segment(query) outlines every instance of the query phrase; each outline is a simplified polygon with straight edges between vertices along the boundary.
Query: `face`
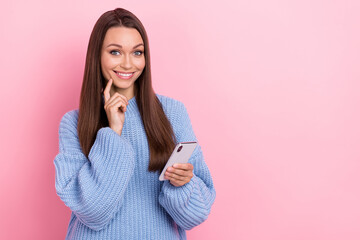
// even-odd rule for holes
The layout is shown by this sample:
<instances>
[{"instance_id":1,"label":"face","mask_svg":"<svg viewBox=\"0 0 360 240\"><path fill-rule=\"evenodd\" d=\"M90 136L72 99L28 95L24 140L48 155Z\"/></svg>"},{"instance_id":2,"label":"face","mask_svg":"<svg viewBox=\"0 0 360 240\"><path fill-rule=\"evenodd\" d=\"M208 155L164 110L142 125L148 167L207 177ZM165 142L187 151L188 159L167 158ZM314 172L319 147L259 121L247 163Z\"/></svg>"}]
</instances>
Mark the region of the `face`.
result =
<instances>
[{"instance_id":1,"label":"face","mask_svg":"<svg viewBox=\"0 0 360 240\"><path fill-rule=\"evenodd\" d=\"M144 45L141 35L135 28L117 27L108 28L103 44L101 52L101 68L103 76L108 80L112 77L113 83L110 93L111 95L116 91L128 98L128 99L134 96L134 83L141 74L145 66Z\"/></svg>"}]
</instances>

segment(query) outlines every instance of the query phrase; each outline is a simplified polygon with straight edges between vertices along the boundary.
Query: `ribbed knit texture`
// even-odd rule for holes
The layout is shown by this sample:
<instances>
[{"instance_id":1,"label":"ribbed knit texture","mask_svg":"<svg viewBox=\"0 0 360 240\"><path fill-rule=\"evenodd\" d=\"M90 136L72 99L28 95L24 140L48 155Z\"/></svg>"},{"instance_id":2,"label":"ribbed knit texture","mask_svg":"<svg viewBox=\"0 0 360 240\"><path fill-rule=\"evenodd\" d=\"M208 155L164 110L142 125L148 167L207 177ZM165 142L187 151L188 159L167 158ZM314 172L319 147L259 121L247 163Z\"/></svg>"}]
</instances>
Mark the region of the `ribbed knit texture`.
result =
<instances>
[{"instance_id":1,"label":"ribbed knit texture","mask_svg":"<svg viewBox=\"0 0 360 240\"><path fill-rule=\"evenodd\" d=\"M87 158L81 150L77 133L78 109L69 111L62 117L59 128L59 151L54 160L56 175L55 183L57 194L61 199L72 211L67 233L66 239L82 239L86 240L99 239L104 240L108 239L141 240L151 239L156 240L186 239L186 231L198 225L207 219L216 194L210 173L204 161L201 146L197 146L189 161L194 165L194 175L190 182L180 187L175 187L168 181L158 181L159 173L148 172L149 154L148 143L135 98L134 96L129 102L125 116L125 121L121 136L108 127L101 128L97 133L96 139ZM193 131L189 117L185 107L181 102L171 98L157 94L165 112L174 130L177 142L190 141L197 141Z\"/></svg>"}]
</instances>

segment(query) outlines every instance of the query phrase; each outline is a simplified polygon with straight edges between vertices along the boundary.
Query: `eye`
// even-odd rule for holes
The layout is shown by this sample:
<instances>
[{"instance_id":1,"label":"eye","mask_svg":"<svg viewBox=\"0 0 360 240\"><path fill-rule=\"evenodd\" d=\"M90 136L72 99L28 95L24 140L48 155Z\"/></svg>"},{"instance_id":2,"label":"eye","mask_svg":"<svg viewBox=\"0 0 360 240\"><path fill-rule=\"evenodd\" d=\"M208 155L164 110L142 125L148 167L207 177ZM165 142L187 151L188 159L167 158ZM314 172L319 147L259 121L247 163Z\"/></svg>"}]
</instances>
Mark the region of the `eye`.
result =
<instances>
[{"instance_id":1,"label":"eye","mask_svg":"<svg viewBox=\"0 0 360 240\"><path fill-rule=\"evenodd\" d=\"M111 53L109 54L114 55L120 55L120 52L116 50L113 50L109 52Z\"/></svg>"},{"instance_id":2,"label":"eye","mask_svg":"<svg viewBox=\"0 0 360 240\"><path fill-rule=\"evenodd\" d=\"M137 56L140 56L144 53L141 51L136 51L133 53Z\"/></svg>"}]
</instances>

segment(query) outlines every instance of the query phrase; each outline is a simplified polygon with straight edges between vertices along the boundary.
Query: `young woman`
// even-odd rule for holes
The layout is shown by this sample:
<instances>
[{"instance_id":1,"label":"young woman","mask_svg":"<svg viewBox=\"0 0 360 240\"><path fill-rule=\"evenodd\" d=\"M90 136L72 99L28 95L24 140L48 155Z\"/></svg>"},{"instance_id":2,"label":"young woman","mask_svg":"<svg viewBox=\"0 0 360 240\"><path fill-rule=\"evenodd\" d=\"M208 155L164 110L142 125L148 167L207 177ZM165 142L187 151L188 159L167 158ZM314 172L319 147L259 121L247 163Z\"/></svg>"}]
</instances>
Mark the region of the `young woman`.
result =
<instances>
[{"instance_id":1,"label":"young woman","mask_svg":"<svg viewBox=\"0 0 360 240\"><path fill-rule=\"evenodd\" d=\"M186 231L198 225L207 219L215 197L215 191L210 173L204 161L201 147L196 147L187 164L176 164L166 170L165 181L159 181L159 174L164 167L172 152L176 143L196 140L186 108L182 103L174 99L154 93L151 80L149 44L145 29L137 17L125 9L117 8L102 15L97 21L91 34L88 47L79 109L69 111L62 117L59 128L59 151L54 161L56 172L56 190L59 197L72 211L67 233L66 239L135 239L139 240L146 239L186 239Z\"/></svg>"}]
</instances>

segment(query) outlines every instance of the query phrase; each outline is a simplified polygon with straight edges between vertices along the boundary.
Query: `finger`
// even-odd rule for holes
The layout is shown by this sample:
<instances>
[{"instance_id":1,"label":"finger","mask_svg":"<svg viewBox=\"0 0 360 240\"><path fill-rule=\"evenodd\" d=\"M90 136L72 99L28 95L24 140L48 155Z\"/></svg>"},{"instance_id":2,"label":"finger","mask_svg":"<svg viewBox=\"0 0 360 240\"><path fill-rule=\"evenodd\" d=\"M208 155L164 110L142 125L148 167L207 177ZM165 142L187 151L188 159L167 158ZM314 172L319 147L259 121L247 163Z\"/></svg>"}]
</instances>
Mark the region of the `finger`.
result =
<instances>
[{"instance_id":1,"label":"finger","mask_svg":"<svg viewBox=\"0 0 360 240\"><path fill-rule=\"evenodd\" d=\"M177 163L172 166L173 167L176 169L189 170L193 170L193 165L191 163L187 163L181 164Z\"/></svg>"},{"instance_id":2,"label":"finger","mask_svg":"<svg viewBox=\"0 0 360 240\"><path fill-rule=\"evenodd\" d=\"M185 181L190 177L182 176L175 174L167 172L166 171L165 176L169 178L169 180Z\"/></svg>"},{"instance_id":3,"label":"finger","mask_svg":"<svg viewBox=\"0 0 360 240\"><path fill-rule=\"evenodd\" d=\"M116 110L120 108L122 108L120 109L124 112L126 112L126 105L122 99L117 100L119 101L114 102L110 105L109 106L110 110L111 109L115 108Z\"/></svg>"},{"instance_id":4,"label":"finger","mask_svg":"<svg viewBox=\"0 0 360 240\"><path fill-rule=\"evenodd\" d=\"M175 186L178 187L182 186L189 182L190 181L183 181L174 179L170 178L172 179L169 179L170 183Z\"/></svg>"},{"instance_id":5,"label":"finger","mask_svg":"<svg viewBox=\"0 0 360 240\"><path fill-rule=\"evenodd\" d=\"M170 182L173 186L178 187L180 187L186 183L184 183L174 180L170 180Z\"/></svg>"},{"instance_id":6,"label":"finger","mask_svg":"<svg viewBox=\"0 0 360 240\"><path fill-rule=\"evenodd\" d=\"M110 98L105 105L110 104L115 101L117 101L114 99L119 99L123 100L126 105L128 105L128 101L126 97L122 95L117 92L115 92Z\"/></svg>"},{"instance_id":7,"label":"finger","mask_svg":"<svg viewBox=\"0 0 360 240\"><path fill-rule=\"evenodd\" d=\"M110 91L112 83L112 79L109 79L109 80L105 88L104 93L105 102L107 102L110 98Z\"/></svg>"},{"instance_id":8,"label":"finger","mask_svg":"<svg viewBox=\"0 0 360 240\"><path fill-rule=\"evenodd\" d=\"M181 185L185 185L184 184L175 180L170 180L170 182L173 186L178 187L183 186Z\"/></svg>"},{"instance_id":9,"label":"finger","mask_svg":"<svg viewBox=\"0 0 360 240\"><path fill-rule=\"evenodd\" d=\"M123 95L117 92L113 95L115 95L120 96L125 102L127 106L128 104L128 99Z\"/></svg>"},{"instance_id":10,"label":"finger","mask_svg":"<svg viewBox=\"0 0 360 240\"><path fill-rule=\"evenodd\" d=\"M115 96L114 94L111 98L110 96L110 100L109 98L108 101L105 103L104 108L107 109L107 107L112 105L114 103L120 100L121 100L120 96Z\"/></svg>"},{"instance_id":11,"label":"finger","mask_svg":"<svg viewBox=\"0 0 360 240\"><path fill-rule=\"evenodd\" d=\"M175 174L179 176L190 177L192 175L192 171L190 170L174 169L176 168L170 167L167 170L167 172Z\"/></svg>"},{"instance_id":12,"label":"finger","mask_svg":"<svg viewBox=\"0 0 360 240\"><path fill-rule=\"evenodd\" d=\"M185 178L181 179L177 177L170 176L168 172L167 174L164 175L166 176L164 176L166 180L170 180L168 181L173 185L178 187L183 185L191 181L191 178Z\"/></svg>"}]
</instances>

